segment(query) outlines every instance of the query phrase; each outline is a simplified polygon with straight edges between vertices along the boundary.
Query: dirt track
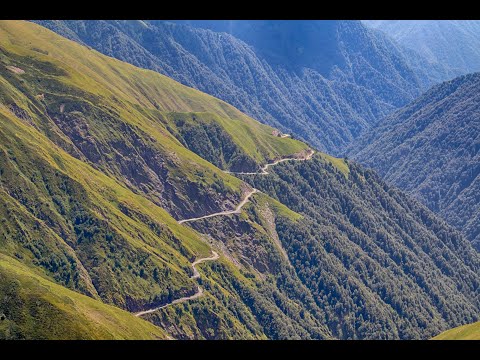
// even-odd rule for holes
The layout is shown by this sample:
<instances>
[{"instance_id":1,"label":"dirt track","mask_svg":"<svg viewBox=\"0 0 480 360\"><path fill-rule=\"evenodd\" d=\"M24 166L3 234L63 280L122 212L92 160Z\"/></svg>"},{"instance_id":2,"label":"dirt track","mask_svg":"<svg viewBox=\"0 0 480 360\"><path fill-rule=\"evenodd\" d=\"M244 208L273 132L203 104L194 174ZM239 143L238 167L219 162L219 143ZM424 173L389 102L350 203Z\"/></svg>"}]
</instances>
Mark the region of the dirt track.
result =
<instances>
[{"instance_id":1,"label":"dirt track","mask_svg":"<svg viewBox=\"0 0 480 360\"><path fill-rule=\"evenodd\" d=\"M289 158L281 159L277 160L272 163L267 164L262 167L260 172L235 172L225 171L225 172L230 174L251 175L266 175L270 174L267 171L268 167L270 167L286 161L303 161L308 160L312 158L315 152L315 151L311 149L310 148L308 153L305 157L301 158Z\"/></svg>"},{"instance_id":2,"label":"dirt track","mask_svg":"<svg viewBox=\"0 0 480 360\"><path fill-rule=\"evenodd\" d=\"M189 222L212 217L224 215L228 215L233 214L240 213L242 208L248 201L252 195L258 192L258 190L256 189L252 189L244 198L239 204L236 208L235 210L225 211L211 214L199 217L181 220L178 221L179 224L186 223L184 222Z\"/></svg>"},{"instance_id":3,"label":"dirt track","mask_svg":"<svg viewBox=\"0 0 480 360\"><path fill-rule=\"evenodd\" d=\"M195 221L212 217L225 215L236 214L240 213L243 206L247 203L251 196L260 190L254 189L248 193L236 208L235 210L231 210L219 212L199 217L187 219L179 220L178 223L180 224L188 222ZM273 162L265 165L262 167L260 172L236 172L224 171L230 174L253 175L265 175L269 174L267 171L268 167L270 167L286 161L303 161L311 159L314 155L315 151L309 148L308 153L305 157L301 158L290 158L280 159Z\"/></svg>"},{"instance_id":4,"label":"dirt track","mask_svg":"<svg viewBox=\"0 0 480 360\"><path fill-rule=\"evenodd\" d=\"M143 311L136 313L135 316L139 317L159 310L175 304L181 303L201 297L203 294L203 289L197 284L197 292L190 296L177 299L171 302L161 306ZM191 264L193 268L194 273L191 278L194 279L200 278L200 274L195 266L201 263L208 261L214 261L218 259L220 255L214 251L212 251L213 257L202 258L195 261Z\"/></svg>"},{"instance_id":5,"label":"dirt track","mask_svg":"<svg viewBox=\"0 0 480 360\"><path fill-rule=\"evenodd\" d=\"M181 220L178 221L179 224L217 216L227 215L240 213L242 208L249 200L251 196L259 191L254 188L247 193L243 199L238 205L235 210L224 211L199 217ZM226 171L224 172L232 174L255 175L268 175L267 168L286 161L303 161L311 159L315 152L311 149L309 149L308 154L302 158L290 158L280 159L268 164L264 165L259 172L244 173L240 172L233 172ZM203 290L198 284L196 293L190 296L177 299L158 307L142 311L135 314L138 317L155 312L159 310L175 304L181 303L199 298L203 295ZM196 260L191 265L193 269L193 274L190 279L197 279L201 277L195 265L208 261L216 261L219 257L218 253L212 250L213 256ZM281 136L283 137L290 136L286 134ZM168 339L173 339L173 338L167 335Z\"/></svg>"}]
</instances>

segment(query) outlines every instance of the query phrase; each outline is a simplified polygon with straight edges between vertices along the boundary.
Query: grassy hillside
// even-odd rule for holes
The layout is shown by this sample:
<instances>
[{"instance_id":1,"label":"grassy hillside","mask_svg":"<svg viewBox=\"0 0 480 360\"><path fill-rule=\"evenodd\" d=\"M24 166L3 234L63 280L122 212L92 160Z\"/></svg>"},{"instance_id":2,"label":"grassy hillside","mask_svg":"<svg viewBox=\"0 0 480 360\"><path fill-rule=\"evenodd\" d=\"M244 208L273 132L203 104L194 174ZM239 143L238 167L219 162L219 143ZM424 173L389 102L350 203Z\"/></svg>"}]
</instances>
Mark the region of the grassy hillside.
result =
<instances>
[{"instance_id":1,"label":"grassy hillside","mask_svg":"<svg viewBox=\"0 0 480 360\"><path fill-rule=\"evenodd\" d=\"M17 260L0 254L0 291L3 295L0 301L0 339L150 339L166 339L165 333L154 325L127 312L67 289L36 274Z\"/></svg>"},{"instance_id":2,"label":"grassy hillside","mask_svg":"<svg viewBox=\"0 0 480 360\"><path fill-rule=\"evenodd\" d=\"M256 168L272 159L301 151L306 145L296 140L274 136L270 127L260 124L224 102L185 86L155 72L141 69L111 58L67 40L46 29L32 23L17 21L1 21L0 26L0 83L1 87L0 100L13 112L31 124L72 155L113 176L135 192L142 193L178 218L220 210L227 207L241 197L240 181L223 173L215 166L192 153L188 148L208 159L214 157L222 160L215 164L225 169ZM195 134L178 131L178 120L190 117L197 132L213 126L228 146L222 149L210 136L196 137L195 145L187 139ZM14 73L14 67L22 70Z\"/></svg>"},{"instance_id":3,"label":"grassy hillside","mask_svg":"<svg viewBox=\"0 0 480 360\"><path fill-rule=\"evenodd\" d=\"M193 294L196 290L195 281L190 279L192 273L190 261L210 254L209 247L201 235L188 227L179 225L167 212L139 194L134 193L115 180L70 155L5 108L0 107L0 165L2 226L0 241L2 245L0 252L22 263L31 270L59 284L107 303L132 311L137 311L163 304L177 298ZM245 269L240 271L227 258L219 261L223 270L211 278L215 286L206 289L206 295L181 312L182 317L172 317L170 321L178 320L175 326L185 330L171 332L177 337L187 337L191 333L200 338L212 338L212 332L218 338L265 338L264 320L250 310L251 302L244 293L254 294L263 305L261 314L281 313L267 294L261 294L260 289L273 286L263 282L253 270ZM13 327L17 328L18 337L43 337L38 333L31 333L29 328L20 324L20 319L15 319ZM304 336L327 337L327 329ZM294 332L277 332L277 336L288 337L299 336ZM274 207L281 213L292 213L280 203ZM81 336L73 330L62 335L69 338ZM211 316L219 317L222 321L211 323ZM180 305L164 310L172 313ZM54 338L62 337L54 332L49 335ZM16 311L20 311L23 307L20 302ZM272 328L286 325L279 323ZM141 337L132 333L131 338ZM236 287L242 283L242 291ZM9 330L4 329L6 337ZM209 304L205 309L202 304Z\"/></svg>"},{"instance_id":4,"label":"grassy hillside","mask_svg":"<svg viewBox=\"0 0 480 360\"><path fill-rule=\"evenodd\" d=\"M273 129L250 118L232 106L218 99L189 87L184 86L169 78L153 71L145 70L101 54L96 51L67 40L44 28L33 23L17 21L2 21L1 25L3 50L22 57L31 57L32 61L47 62L40 69L52 76L51 81L58 81L66 86L82 90L94 96L100 96L106 101L112 100L116 102L123 100L131 105L137 105L150 110L156 109L163 113L178 112L191 112L210 113L217 116L217 120L239 146L258 161L263 162L277 155L287 155L305 148L305 144L288 138L281 139L271 135ZM129 111L127 104L122 104ZM137 125L147 126L142 122Z\"/></svg>"},{"instance_id":5,"label":"grassy hillside","mask_svg":"<svg viewBox=\"0 0 480 360\"><path fill-rule=\"evenodd\" d=\"M2 119L2 140L4 159L2 163L2 188L9 190L2 192L1 201L5 203L2 239L2 252L15 257L31 269L47 276L58 283L120 307L135 311L157 305L194 292L194 281L190 280L191 270L189 263L196 257L206 256L211 252L197 233L187 227L178 225L165 211L56 147L36 131L11 116ZM295 331L278 330L292 322L261 289L266 287L270 293L276 289L274 285L263 282L254 269L244 268L240 270L226 258L213 266L221 269L209 274L205 281L206 295L192 304L178 305L161 311L169 314L168 321L157 323L177 338L266 338L266 333L271 337L300 337ZM275 211L290 217L297 216L282 205L271 200L263 200L273 202ZM20 336L39 338L41 334L31 334L15 320ZM264 329L267 318L283 316L283 321ZM329 330L322 329L313 333L303 333L303 337L325 337ZM261 310L250 309L257 303L263 304ZM78 334L66 332L64 337L75 338ZM50 333L51 337L58 338L58 333ZM256 296L253 304L250 296ZM316 321L320 327L320 316ZM212 317L219 320L211 322Z\"/></svg>"},{"instance_id":6,"label":"grassy hillside","mask_svg":"<svg viewBox=\"0 0 480 360\"><path fill-rule=\"evenodd\" d=\"M250 162L255 165L305 149L306 145L288 138L281 139L270 134L272 129L256 123L224 103L151 72L144 71L92 52L32 24L19 22L0 22L0 61L0 196L2 223L0 228L1 262L7 287L11 281L21 283L13 289L20 300L4 312L9 322L2 329L2 337L33 338L72 338L87 337L88 329L82 324L89 319L88 309L99 303L97 316L109 318L109 306L104 314L100 301L133 312L164 304L196 292L196 281L191 279L192 271L190 264L196 258L207 256L212 253L206 237L177 222L160 204L165 204L149 192L147 186L168 188L176 197L178 213L184 216L189 212L180 206L196 205L188 211L211 211L199 195L198 188L202 185L208 196L219 199L215 206L233 206L248 186L238 179L226 174L188 149L184 128L177 120L195 116L195 127L212 126L219 130L221 143L236 154L246 156L246 150L271 154ZM181 316L171 318L178 330L171 330L176 337L214 338L266 338L268 334L280 337L300 337L295 331L279 331L289 324L300 321L284 316L285 321L270 325L266 320L281 312L274 300L260 290L266 287L272 291L277 287L267 283L252 269L240 269L226 257L218 261L222 270L211 275L212 287L205 287L205 296L186 306ZM61 313L54 309L64 307L56 297L48 294L38 307L47 315L31 319L23 313L30 299L36 299L39 290L10 266L11 259L26 272L30 272L50 283L90 296L94 301L78 295L74 300L83 315L71 312ZM151 336L145 331L132 329L130 333L122 330L123 322L109 322L111 326L92 331L92 337L115 337L142 338ZM330 337L328 330L324 327L301 336L320 338ZM165 109L158 109L144 94L152 95L159 90L158 103L167 104ZM72 315L80 318L70 329L67 321ZM48 324L44 334L31 329ZM274 206L283 213L290 213L282 204ZM251 305L258 302L262 304L261 310L252 310ZM158 177L139 177L144 169L147 176L154 172ZM142 81L157 90L139 86ZM253 304L247 293L256 297ZM165 311L177 311L178 305ZM107 77L116 87L105 82ZM57 319L55 326L48 321ZM320 317L315 320L320 327Z\"/></svg>"},{"instance_id":7,"label":"grassy hillside","mask_svg":"<svg viewBox=\"0 0 480 360\"><path fill-rule=\"evenodd\" d=\"M30 127L3 111L0 115L2 120L0 124L2 172L2 196L4 219L2 252L19 257L23 262L41 266L60 282L77 290L92 289L88 293L97 294L104 300L122 307L137 308L138 297L161 297L170 296L158 284L160 276L170 281L171 288L186 292L194 290L194 283L185 278L189 269L189 261L197 255L209 254L208 247L200 241L199 237L187 228L181 226L165 211L139 195L135 194L107 176L67 154ZM87 279L80 272L84 267L91 276ZM38 244L38 237L42 238L42 243ZM105 259L99 262L98 255Z\"/></svg>"},{"instance_id":8,"label":"grassy hillside","mask_svg":"<svg viewBox=\"0 0 480 360\"><path fill-rule=\"evenodd\" d=\"M434 337L433 340L480 340L480 321L475 323L462 326L452 329L446 331Z\"/></svg>"}]
</instances>

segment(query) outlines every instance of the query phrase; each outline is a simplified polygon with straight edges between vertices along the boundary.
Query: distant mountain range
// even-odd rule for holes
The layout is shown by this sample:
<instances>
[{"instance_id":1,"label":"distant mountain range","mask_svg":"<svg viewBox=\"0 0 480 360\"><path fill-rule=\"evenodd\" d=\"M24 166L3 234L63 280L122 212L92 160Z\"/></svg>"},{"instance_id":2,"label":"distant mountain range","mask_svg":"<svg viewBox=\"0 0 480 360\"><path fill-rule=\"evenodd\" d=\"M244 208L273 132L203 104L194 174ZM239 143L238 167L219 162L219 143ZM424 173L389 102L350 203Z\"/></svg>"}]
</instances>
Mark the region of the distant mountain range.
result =
<instances>
[{"instance_id":1,"label":"distant mountain range","mask_svg":"<svg viewBox=\"0 0 480 360\"><path fill-rule=\"evenodd\" d=\"M375 169L387 180L413 195L431 209L460 230L480 249L480 97L480 72L463 76L436 86L408 105L386 118L373 130L358 140L351 154L362 163Z\"/></svg>"},{"instance_id":2,"label":"distant mountain range","mask_svg":"<svg viewBox=\"0 0 480 360\"><path fill-rule=\"evenodd\" d=\"M431 85L453 77L449 69L437 63L427 62L419 55L391 41L383 33L365 28L360 21L178 21L174 23L162 21L53 21L36 22L70 39L92 47L105 54L144 68L152 69L226 101L259 121L276 127L333 154L342 154L345 147L383 116L412 100Z\"/></svg>"},{"instance_id":3,"label":"distant mountain range","mask_svg":"<svg viewBox=\"0 0 480 360\"><path fill-rule=\"evenodd\" d=\"M395 40L404 47L411 49L422 55L424 58L433 63L440 63L449 67L456 75L460 75L480 71L480 20L366 20L362 22L369 27L381 30Z\"/></svg>"},{"instance_id":4,"label":"distant mountain range","mask_svg":"<svg viewBox=\"0 0 480 360\"><path fill-rule=\"evenodd\" d=\"M333 157L317 150L309 157L312 146L282 134L278 130L258 122L227 103L153 71L138 68L70 40L32 22L0 20L0 254L0 294L0 336L4 339L426 339L452 327L478 321L480 256L461 234L424 206L353 161ZM121 48L147 62L133 40L110 23L76 22L80 32L114 50ZM414 72L393 72L401 87L391 88L382 75L375 80L386 85L374 98L395 100L391 92L397 90L400 104L414 94ZM162 29L176 34L199 34L199 39L212 38L212 50L218 38L224 38L250 52L252 48L229 35L177 25L166 25ZM351 79L345 83L358 93L373 94ZM127 22L125 26L149 28L149 24ZM252 75L253 87L268 83ZM187 52L175 61L191 64ZM268 175L261 168L280 159L286 160L268 168ZM285 79L293 79L294 71L284 68ZM183 40L194 48L203 43ZM228 55L227 47L217 58ZM169 43L180 52L178 43Z\"/></svg>"}]
</instances>

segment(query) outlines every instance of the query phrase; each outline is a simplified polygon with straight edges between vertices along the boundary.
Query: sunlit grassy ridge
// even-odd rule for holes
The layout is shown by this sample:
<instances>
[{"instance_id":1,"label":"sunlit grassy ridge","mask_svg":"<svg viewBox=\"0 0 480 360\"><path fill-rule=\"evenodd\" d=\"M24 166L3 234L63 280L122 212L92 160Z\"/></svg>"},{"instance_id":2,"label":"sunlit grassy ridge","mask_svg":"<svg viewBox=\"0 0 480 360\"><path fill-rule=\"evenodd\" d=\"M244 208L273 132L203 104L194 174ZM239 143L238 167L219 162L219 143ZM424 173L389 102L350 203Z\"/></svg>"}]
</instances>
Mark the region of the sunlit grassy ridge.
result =
<instances>
[{"instance_id":1,"label":"sunlit grassy ridge","mask_svg":"<svg viewBox=\"0 0 480 360\"><path fill-rule=\"evenodd\" d=\"M346 163L345 159L337 158L329 155L325 153L318 153L321 158L328 163L330 163L347 177L350 172L350 170L347 163Z\"/></svg>"},{"instance_id":2,"label":"sunlit grassy ridge","mask_svg":"<svg viewBox=\"0 0 480 360\"><path fill-rule=\"evenodd\" d=\"M211 249L204 236L187 226L179 225L172 215L178 218L236 204L247 186L239 179L220 170L241 166L259 167L270 160L292 155L308 147L294 139L274 137L272 128L262 125L225 103L151 71L142 70L92 51L31 23L16 21L0 21L0 218L0 265L5 285L20 300L16 305L0 303L0 314L6 314L6 322L0 324L0 336L19 338L146 338L163 337L163 332L138 319L127 332L123 326L132 316L109 305L133 312L157 306L193 293L197 290L190 263L195 259L210 255ZM265 324L260 315L279 311L268 295L261 295L258 289L264 286L253 270L239 269L226 258L221 258L220 268L208 274L205 297L186 305L184 312L171 318L175 325L201 338L209 338L214 330L219 338L266 338ZM38 300L42 317L28 313L30 304ZM263 310L254 309L248 294L253 294ZM295 218L282 204L275 207ZM213 315L222 321L210 322ZM45 326L44 331L36 330L37 326Z\"/></svg>"},{"instance_id":3,"label":"sunlit grassy ridge","mask_svg":"<svg viewBox=\"0 0 480 360\"><path fill-rule=\"evenodd\" d=\"M306 144L287 138L279 138L272 135L272 128L255 121L227 103L189 87L180 84L169 78L155 72L138 68L131 65L103 55L96 51L67 40L48 30L32 23L16 21L2 21L0 26L1 44L3 48L21 57L30 57L37 61L44 62L52 71L47 76L59 81L66 86L76 88L95 96L100 96L105 101L113 101L117 104L115 108L129 120L146 129L160 131L158 121L149 123L135 117L141 115L130 106L137 105L146 109L156 109L162 112L193 112L213 114L215 119L230 135L235 142L257 161L262 162L279 155L287 155L305 148Z\"/></svg>"},{"instance_id":4,"label":"sunlit grassy ridge","mask_svg":"<svg viewBox=\"0 0 480 360\"><path fill-rule=\"evenodd\" d=\"M0 101L19 117L39 130L51 140L73 156L91 164L97 169L121 182L136 193L141 193L178 219L215 212L229 207L242 197L242 181L218 169L253 170L274 159L291 155L307 148L306 144L290 138L279 138L273 134L273 129L259 123L222 101L176 82L155 72L141 69L106 56L63 38L35 24L18 21L1 21L0 29ZM22 69L21 73L13 72L12 68Z\"/></svg>"},{"instance_id":5,"label":"sunlit grassy ridge","mask_svg":"<svg viewBox=\"0 0 480 360\"><path fill-rule=\"evenodd\" d=\"M454 328L446 331L434 337L433 340L480 340L480 321L475 323L466 325Z\"/></svg>"},{"instance_id":6,"label":"sunlit grassy ridge","mask_svg":"<svg viewBox=\"0 0 480 360\"><path fill-rule=\"evenodd\" d=\"M0 338L15 338L19 334L26 339L166 339L165 333L161 329L142 319L138 318L127 312L67 289L36 274L16 260L7 256L0 254L0 288L3 295L0 301L1 316L0 325Z\"/></svg>"}]
</instances>

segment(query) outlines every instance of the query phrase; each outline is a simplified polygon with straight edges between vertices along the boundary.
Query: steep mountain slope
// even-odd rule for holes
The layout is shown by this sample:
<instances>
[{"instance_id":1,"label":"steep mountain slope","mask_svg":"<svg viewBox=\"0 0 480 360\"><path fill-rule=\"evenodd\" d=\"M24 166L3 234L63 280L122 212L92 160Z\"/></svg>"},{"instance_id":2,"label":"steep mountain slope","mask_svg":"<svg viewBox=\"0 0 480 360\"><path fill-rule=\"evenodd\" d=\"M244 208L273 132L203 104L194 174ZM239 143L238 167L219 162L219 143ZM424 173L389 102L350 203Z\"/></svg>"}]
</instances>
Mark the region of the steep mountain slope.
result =
<instances>
[{"instance_id":1,"label":"steep mountain slope","mask_svg":"<svg viewBox=\"0 0 480 360\"><path fill-rule=\"evenodd\" d=\"M329 326L334 336L342 338L426 338L437 329L447 328L449 323L461 321L465 310L474 318L478 318L479 300L479 256L467 241L437 218L426 208L397 190L386 185L371 171L349 162L347 167L338 160L315 156L311 161L283 163L274 168L275 175L254 177L251 181L252 185L277 199L303 216L295 225L287 221L276 222L276 232L296 273L313 295L316 302L325 312Z\"/></svg>"},{"instance_id":2,"label":"steep mountain slope","mask_svg":"<svg viewBox=\"0 0 480 360\"><path fill-rule=\"evenodd\" d=\"M433 338L435 340L480 340L480 322L466 325L451 329L446 331L438 335Z\"/></svg>"},{"instance_id":3,"label":"steep mountain slope","mask_svg":"<svg viewBox=\"0 0 480 360\"><path fill-rule=\"evenodd\" d=\"M218 32L160 21L37 21L42 25L76 41L89 45L103 53L131 63L163 73L183 83L223 99L260 121L294 134L323 149L338 154L344 147L379 118L411 100L424 88L433 82L445 79L441 69L422 68L424 61L413 61L415 55L404 56L403 50L378 32L369 31L356 21L278 21L190 22L195 26L212 28Z\"/></svg>"},{"instance_id":4,"label":"steep mountain slope","mask_svg":"<svg viewBox=\"0 0 480 360\"><path fill-rule=\"evenodd\" d=\"M208 122L224 123L214 112L231 114L222 141L240 146L231 139L256 141L250 151L261 157L261 135L271 138L266 149L305 149L305 145L291 139L272 136L269 128L254 122L226 104L160 76L105 57L64 39L45 29L31 23L3 21L0 25L2 105L0 109L1 166L0 170L2 211L1 252L60 285L132 312L167 303L175 299L195 293L197 288L190 263L196 258L208 256L211 252L204 237L177 222L163 209L153 203L156 199L131 185L128 180L131 173L116 173L114 165L122 165L127 159L110 160L126 145L120 142L129 136L129 127L135 122L135 133L146 136L141 127L148 127L148 157L158 148L165 147L166 151L153 158L156 162L171 158L174 162L170 169L180 178L173 183L186 206L197 204L197 215L209 210L193 189L211 177L215 181L209 185L209 196L221 195L224 200L237 187L240 193L248 189L247 185L200 158L176 141L174 122L166 121L178 113L169 111L163 115L145 96L160 104L174 101L174 107L182 111L187 100L200 110L212 108L213 113L191 113L198 119L205 115ZM265 283L249 270L241 272L222 256L217 262L223 267L221 275L198 301L203 311L186 310L196 338L263 338L267 336L318 338L330 337L328 329L322 323L321 311L305 323L280 314L291 307L301 310L305 306L287 292L288 303L281 308L260 292L264 288L283 294L275 285ZM11 326L3 329L9 335L12 327L18 329L16 337L37 337L15 315L23 309L2 310ZM247 300L231 286L231 282L242 284L243 291L255 294L255 301ZM180 181L188 175L191 179L190 192L181 194ZM90 155L102 141L110 145L102 147L103 162ZM283 320L266 328L259 315L273 317ZM50 117L57 106L60 114L72 114L78 117ZM253 314L249 307L261 301L263 308ZM131 154L140 148L142 138L138 136ZM141 163L132 164L132 173L142 171ZM288 326L306 330L301 332L280 330ZM68 107L83 104L78 115ZM65 337L77 337L76 332L65 332ZM172 127L172 134L165 129L169 123ZM192 333L186 332L179 337L188 337ZM131 331L131 337L143 337ZM70 131L78 131L70 139ZM118 122L125 124L118 131ZM49 337L60 337L55 332ZM84 123L75 122L80 117ZM182 160L189 166L182 167Z\"/></svg>"},{"instance_id":5,"label":"steep mountain slope","mask_svg":"<svg viewBox=\"0 0 480 360\"><path fill-rule=\"evenodd\" d=\"M273 65L281 65L289 70L298 70L303 68L314 69L327 79L344 81L352 83L368 89L384 102L394 105L405 96L410 97L402 93L413 93L419 85L427 85L430 68L418 69L418 72L412 71L409 51L405 57L403 48L394 43L382 33L368 29L359 21L325 20L318 21L306 20L267 20L233 21L178 20L173 22L231 34L250 45ZM150 23L158 24L162 21L150 20ZM397 93L391 92L394 88Z\"/></svg>"},{"instance_id":6,"label":"steep mountain slope","mask_svg":"<svg viewBox=\"0 0 480 360\"><path fill-rule=\"evenodd\" d=\"M86 335L72 328L90 317L110 317L111 307L100 307L70 290L89 296L91 300L135 313L171 304L141 317L159 327L158 334L181 339L232 339L427 338L449 328L478 320L479 257L468 242L430 212L357 165L319 153L304 161L284 161L261 172L261 165L276 158L301 156L308 147L297 141L272 135L273 129L259 124L225 103L156 74L107 57L29 22L1 21L0 26L0 238L0 286L5 283L19 301L0 303L0 327L3 337L29 338L42 337L59 338L56 328L45 328L45 333L31 332L30 318L44 325L43 314L57 313L63 327L71 313L64 295L71 298L83 314L62 336L72 338ZM205 160L223 156L219 165L235 173L228 155L230 147L243 153L248 170L257 170L258 175L243 175L242 181ZM118 337L151 337L155 332L137 323L130 333L124 330L121 319L104 330ZM238 212L182 223L174 219L194 218L235 208L254 187L263 191L254 193ZM39 301L36 294L44 291L25 280L24 271L39 277L40 287L49 286L61 299L47 295ZM200 276L196 277L191 263L212 256L214 250L220 258L197 265ZM189 301L173 304L176 300L197 294L200 285L202 294ZM169 184L171 192L148 191ZM207 197L200 197L202 185ZM209 205L208 198L219 199ZM53 284L66 288L57 291ZM55 308L66 310L58 315Z\"/></svg>"},{"instance_id":7,"label":"steep mountain slope","mask_svg":"<svg viewBox=\"0 0 480 360\"><path fill-rule=\"evenodd\" d=\"M239 182L217 170L199 157L194 157L201 166L192 166L191 153L186 153L183 145L194 147L193 135L204 148L193 150L216 158L217 165L234 169L253 170L269 160L306 149L305 145L297 141L272 135L273 129L257 123L226 103L179 84L163 76L151 72L141 71L127 64L98 56L87 49L55 38L41 30L41 34L32 40L43 49L31 50L39 56L33 59L29 57L15 58L15 53L7 54L27 73L16 77L5 66L1 71L13 81L10 85L17 91L34 93L40 97L32 99L47 115L47 125L35 124L51 129L45 134L75 157L90 161L96 167L116 177L134 191L146 194L151 200L179 217L223 208L225 200L235 201L235 196L240 197ZM43 57L58 56L57 69L42 69L51 65L43 63ZM227 184L227 188L212 192L212 183L220 183L214 173ZM176 124L187 122L189 117L195 120L195 126L184 126L182 131L175 131ZM40 75L40 70L49 75L45 82L29 81ZM4 43L14 36L13 31L22 33L23 29L14 29L4 35ZM71 76L65 76L64 63L70 63L73 69ZM218 137L223 138L224 147L217 147ZM8 104L13 112L17 111L18 104ZM20 115L28 118L31 114L18 110ZM172 157L171 149L178 149L176 155ZM55 46L54 41L60 42L63 47ZM48 43L39 36L48 36ZM86 141L78 141L85 136Z\"/></svg>"},{"instance_id":8,"label":"steep mountain slope","mask_svg":"<svg viewBox=\"0 0 480 360\"><path fill-rule=\"evenodd\" d=\"M373 131L361 138L352 151L353 156L361 162L378 170L385 179L412 194L431 209L460 230L478 247L480 239L480 123L479 119L480 115L480 73L460 77L432 88L418 99L387 118Z\"/></svg>"},{"instance_id":9,"label":"steep mountain slope","mask_svg":"<svg viewBox=\"0 0 480 360\"><path fill-rule=\"evenodd\" d=\"M127 312L67 289L36 274L17 260L0 254L0 292L2 296L0 303L0 339L118 339L165 339L166 335L162 330L146 321L140 319Z\"/></svg>"},{"instance_id":10,"label":"steep mountain slope","mask_svg":"<svg viewBox=\"0 0 480 360\"><path fill-rule=\"evenodd\" d=\"M383 31L404 46L417 52L430 62L446 64L458 75L480 71L480 21L476 20L368 20L363 22L368 26Z\"/></svg>"}]
</instances>

